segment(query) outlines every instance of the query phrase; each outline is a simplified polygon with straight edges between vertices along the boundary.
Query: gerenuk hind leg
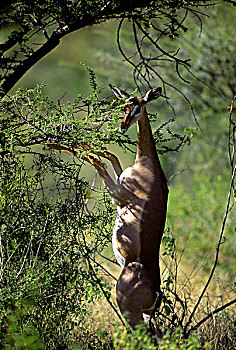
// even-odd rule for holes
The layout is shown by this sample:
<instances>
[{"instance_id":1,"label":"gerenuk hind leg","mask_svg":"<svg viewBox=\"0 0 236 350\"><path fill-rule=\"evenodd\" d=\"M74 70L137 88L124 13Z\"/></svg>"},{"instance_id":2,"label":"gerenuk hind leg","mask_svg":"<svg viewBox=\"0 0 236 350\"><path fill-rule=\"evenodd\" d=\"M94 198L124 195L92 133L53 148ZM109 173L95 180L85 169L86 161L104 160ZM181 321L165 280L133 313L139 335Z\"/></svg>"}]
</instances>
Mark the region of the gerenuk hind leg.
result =
<instances>
[{"instance_id":1,"label":"gerenuk hind leg","mask_svg":"<svg viewBox=\"0 0 236 350\"><path fill-rule=\"evenodd\" d=\"M148 321L148 326L151 316L152 310L155 305L157 298L157 294L151 282L147 276L144 266L138 262L132 262L127 265L123 270L117 282L116 293L117 298L117 302L121 312L127 319L131 327L133 328L137 325L143 321ZM152 320L153 326L151 329L155 335L158 341L161 336L161 333L156 324L154 319ZM146 314L146 317L143 315Z\"/></svg>"}]
</instances>

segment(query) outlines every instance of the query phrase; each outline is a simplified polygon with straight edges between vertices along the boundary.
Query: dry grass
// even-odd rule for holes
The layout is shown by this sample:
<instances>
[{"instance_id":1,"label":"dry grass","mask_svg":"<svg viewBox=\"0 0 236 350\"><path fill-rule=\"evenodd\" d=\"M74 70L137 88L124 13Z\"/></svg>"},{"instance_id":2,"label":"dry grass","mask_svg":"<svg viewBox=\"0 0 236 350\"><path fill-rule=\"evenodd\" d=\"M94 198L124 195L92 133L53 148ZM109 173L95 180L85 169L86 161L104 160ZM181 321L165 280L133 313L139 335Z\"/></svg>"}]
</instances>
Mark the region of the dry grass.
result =
<instances>
[{"instance_id":1,"label":"dry grass","mask_svg":"<svg viewBox=\"0 0 236 350\"><path fill-rule=\"evenodd\" d=\"M216 316L213 315L211 319L205 323L203 325L200 330L201 332L201 337L202 343L207 342L210 344L211 350L234 350L236 347L236 326L235 309L230 311L224 312Z\"/></svg>"}]
</instances>

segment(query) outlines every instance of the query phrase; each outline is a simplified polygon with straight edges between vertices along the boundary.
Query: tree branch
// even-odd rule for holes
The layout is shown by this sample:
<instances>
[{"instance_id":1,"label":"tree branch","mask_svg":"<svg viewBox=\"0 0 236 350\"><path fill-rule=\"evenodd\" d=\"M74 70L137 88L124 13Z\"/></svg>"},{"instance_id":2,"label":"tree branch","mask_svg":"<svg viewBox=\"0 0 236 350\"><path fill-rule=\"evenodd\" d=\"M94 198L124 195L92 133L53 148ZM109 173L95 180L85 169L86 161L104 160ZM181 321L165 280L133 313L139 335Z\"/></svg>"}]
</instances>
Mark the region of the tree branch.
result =
<instances>
[{"instance_id":1,"label":"tree branch","mask_svg":"<svg viewBox=\"0 0 236 350\"><path fill-rule=\"evenodd\" d=\"M87 2L85 6L79 2L73 2L73 5L68 6L66 2L59 2L59 12L57 7L50 6L43 8L37 2L30 6L21 7L19 3L15 0L7 9L3 8L2 12L3 18L2 25L16 23L20 28L18 31L14 30L10 33L9 38L0 47L2 53L7 51L17 44L21 47L18 51L14 51L11 55L15 55L14 59L10 66L6 62L3 66L4 73L2 79L3 83L1 88L0 97L5 96L21 77L35 64L60 44L60 39L67 34L88 26L103 22L107 20L114 19L134 18L136 23L145 36L160 52L176 62L177 73L182 80L184 80L179 71L179 65L189 66L188 60L182 60L162 49L152 38L146 30L142 27L142 23L146 23L153 18L166 18L168 23L167 27L173 38L181 28L184 30L183 24L188 12L185 1L179 0L175 6L170 2L164 3L158 1L146 0L110 1L99 3L99 1ZM38 50L34 51L30 42L30 38L35 36L40 31L47 40ZM49 38L49 35L44 29L51 27L53 23L58 23L58 27ZM183 9L185 10L185 14L182 20L177 19L177 14ZM188 6L197 7L201 4L201 2L190 1ZM17 54L22 54L23 58L20 62L16 58ZM136 70L142 75L141 69L136 66ZM33 35L27 36L28 31L31 31ZM203 4L210 2L210 0L204 0ZM21 16L17 17L18 9ZM139 54L143 50L140 46ZM28 20L24 23L24 18ZM190 10L195 13L194 9ZM144 80L148 83L148 79ZM142 76L143 80L146 77Z\"/></svg>"},{"instance_id":2,"label":"tree branch","mask_svg":"<svg viewBox=\"0 0 236 350\"><path fill-rule=\"evenodd\" d=\"M17 67L15 69L7 78L3 83L1 87L2 91L0 92L0 96L1 98L5 96L9 91L26 72L32 67L42 58L52 51L55 47L59 45L60 41L61 38L70 32L69 28L67 27L63 27L65 28L60 28L54 31L50 38L36 51L26 59Z\"/></svg>"}]
</instances>

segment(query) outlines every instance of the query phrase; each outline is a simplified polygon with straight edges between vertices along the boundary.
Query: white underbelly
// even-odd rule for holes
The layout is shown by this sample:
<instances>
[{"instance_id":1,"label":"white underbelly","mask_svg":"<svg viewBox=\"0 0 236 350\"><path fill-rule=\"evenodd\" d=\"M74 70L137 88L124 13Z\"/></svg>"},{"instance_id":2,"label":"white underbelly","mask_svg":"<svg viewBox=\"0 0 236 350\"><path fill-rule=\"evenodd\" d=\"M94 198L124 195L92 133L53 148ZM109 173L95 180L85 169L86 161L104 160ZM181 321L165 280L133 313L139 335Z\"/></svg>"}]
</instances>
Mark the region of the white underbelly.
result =
<instances>
[{"instance_id":1,"label":"white underbelly","mask_svg":"<svg viewBox=\"0 0 236 350\"><path fill-rule=\"evenodd\" d=\"M125 260L123 256L121 254L118 249L117 242L117 230L119 229L120 225L120 217L119 210L118 208L117 218L116 216L115 224L113 229L112 244L113 251L118 263L119 263L122 268L122 270L125 266Z\"/></svg>"}]
</instances>

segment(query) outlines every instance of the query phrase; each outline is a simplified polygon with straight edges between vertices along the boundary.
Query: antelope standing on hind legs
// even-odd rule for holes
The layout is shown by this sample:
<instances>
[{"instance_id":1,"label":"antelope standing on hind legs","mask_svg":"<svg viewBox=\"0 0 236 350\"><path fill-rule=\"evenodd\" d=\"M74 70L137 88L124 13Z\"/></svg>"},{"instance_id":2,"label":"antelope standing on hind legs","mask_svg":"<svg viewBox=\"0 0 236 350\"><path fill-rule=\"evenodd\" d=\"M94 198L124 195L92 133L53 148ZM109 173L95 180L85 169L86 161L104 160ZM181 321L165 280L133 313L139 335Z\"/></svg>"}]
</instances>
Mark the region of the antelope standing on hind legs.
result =
<instances>
[{"instance_id":1,"label":"antelope standing on hind legs","mask_svg":"<svg viewBox=\"0 0 236 350\"><path fill-rule=\"evenodd\" d=\"M123 172L117 158L108 152L98 154L111 161L118 178L117 184L113 181L100 161L93 157L88 156L87 160L96 168L105 186L118 206L118 212L113 232L112 244L115 256L122 268L121 274L117 282L116 291L116 297L121 313L127 317L129 324L133 328L143 320L148 321L161 293L160 288L159 250L165 223L168 193L167 182L158 157L146 109L147 103L158 98L161 94L161 88L152 89L147 92L144 98L136 97L130 97L120 89L110 85L113 92L117 98L127 98L124 117L120 126L120 133L126 132L133 124L137 122L138 139L136 160L134 165ZM158 339L161 335L158 328L155 323L153 329Z\"/></svg>"},{"instance_id":2,"label":"antelope standing on hind legs","mask_svg":"<svg viewBox=\"0 0 236 350\"><path fill-rule=\"evenodd\" d=\"M104 157L111 161L118 179L117 184L113 181L101 161L92 155L86 155L84 158L95 167L105 186L119 208L113 232L112 243L115 256L122 268L121 274L117 282L116 291L117 302L121 312L127 319L132 329L143 320L149 324L158 341L161 337L161 333L151 316L155 306L159 304L161 295L160 287L159 250L165 223L168 193L167 182L158 157L146 109L146 104L158 98L161 94L161 88L152 89L147 92L144 98L136 97L130 97L122 90L110 85L113 92L118 99L127 98L124 116L120 126L120 132L124 134L136 121L138 134L137 152L135 164L122 172L118 158L110 152L95 152L87 146L83 146L93 154ZM51 145L51 148L64 150L59 146ZM63 149L68 153L72 154L70 151Z\"/></svg>"}]
</instances>

